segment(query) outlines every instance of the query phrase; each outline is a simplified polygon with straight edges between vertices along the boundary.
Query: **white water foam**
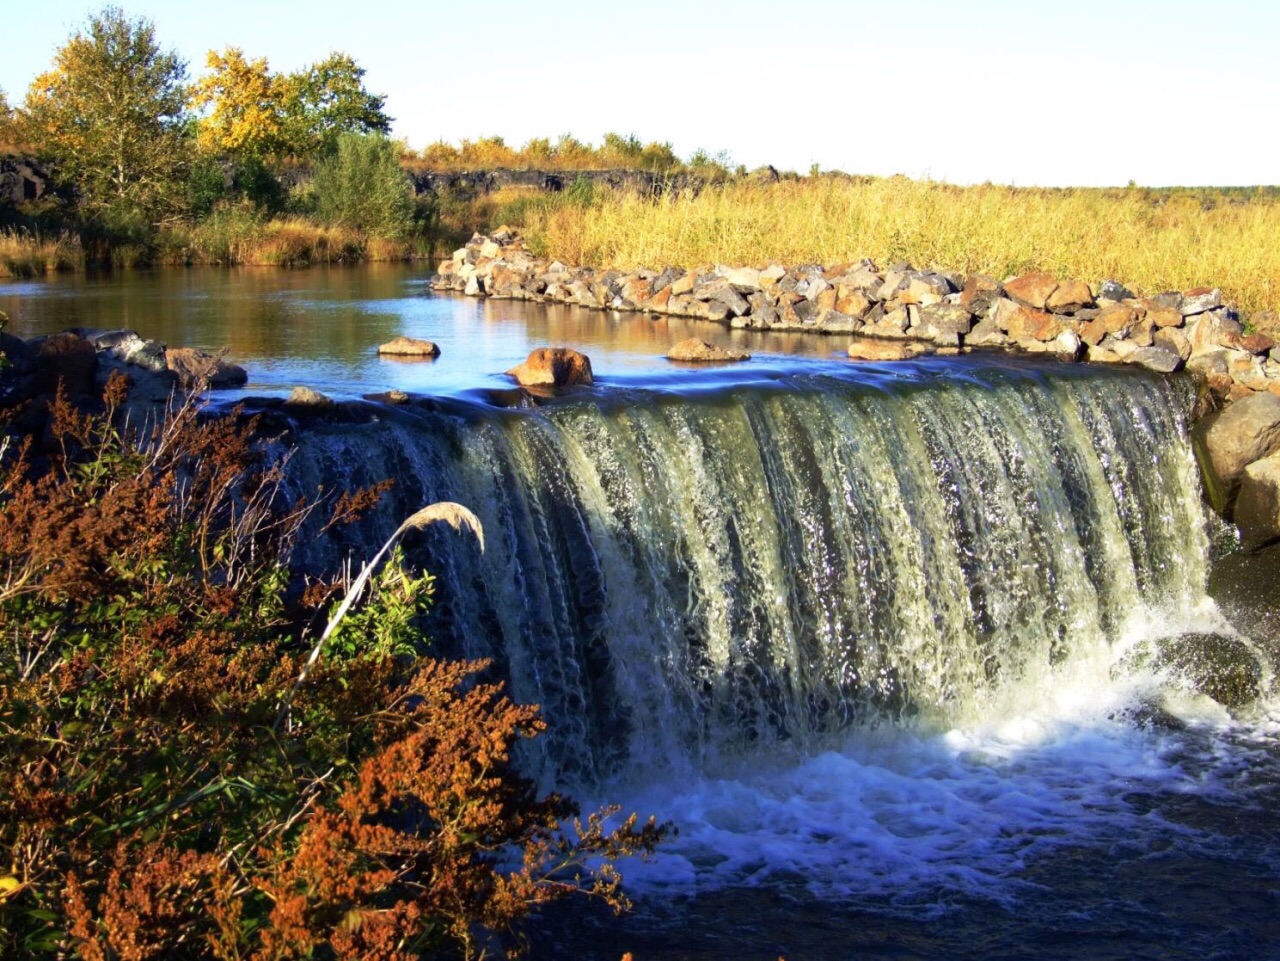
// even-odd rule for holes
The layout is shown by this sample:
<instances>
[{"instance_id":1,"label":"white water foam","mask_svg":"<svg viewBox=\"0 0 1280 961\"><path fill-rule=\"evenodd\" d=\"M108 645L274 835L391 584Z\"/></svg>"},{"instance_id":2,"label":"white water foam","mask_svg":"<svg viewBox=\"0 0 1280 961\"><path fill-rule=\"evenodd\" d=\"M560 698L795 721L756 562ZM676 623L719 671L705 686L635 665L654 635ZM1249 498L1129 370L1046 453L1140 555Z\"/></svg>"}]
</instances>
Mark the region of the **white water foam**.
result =
<instances>
[{"instance_id":1,"label":"white water foam","mask_svg":"<svg viewBox=\"0 0 1280 961\"><path fill-rule=\"evenodd\" d=\"M1012 904L1029 882L1020 877L1030 863L1056 850L1084 845L1119 847L1136 856L1156 856L1174 846L1213 846L1212 831L1162 816L1158 800L1193 794L1212 803L1249 806L1241 779L1262 769L1280 770L1280 703L1272 696L1234 718L1225 708L1157 672L1116 670L1126 653L1145 638L1177 631L1230 631L1208 600L1173 618L1166 610L1132 620L1112 648L1079 654L1032 682L1006 686L952 725L883 728L853 733L841 744L809 758L752 757L725 764L715 775L623 790L624 810L656 811L679 830L652 860L623 867L629 886L643 893L685 895L720 887L800 884L820 897L872 897L911 905L913 911L941 911L954 896L974 896ZM1157 700L1186 727L1182 732L1142 723L1143 707Z\"/></svg>"}]
</instances>

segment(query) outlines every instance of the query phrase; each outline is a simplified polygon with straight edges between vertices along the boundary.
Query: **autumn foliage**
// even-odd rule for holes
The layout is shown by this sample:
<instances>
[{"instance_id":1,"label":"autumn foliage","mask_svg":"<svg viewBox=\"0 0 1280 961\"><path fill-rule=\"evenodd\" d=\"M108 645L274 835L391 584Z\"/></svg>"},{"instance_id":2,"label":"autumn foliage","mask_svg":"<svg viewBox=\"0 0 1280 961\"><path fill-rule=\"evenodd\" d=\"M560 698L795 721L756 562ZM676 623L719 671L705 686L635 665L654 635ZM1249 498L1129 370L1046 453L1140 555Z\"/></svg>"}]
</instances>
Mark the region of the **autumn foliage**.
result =
<instances>
[{"instance_id":1,"label":"autumn foliage","mask_svg":"<svg viewBox=\"0 0 1280 961\"><path fill-rule=\"evenodd\" d=\"M188 401L147 432L131 433L118 423L124 383L111 380L100 412L85 413L59 393L38 432L9 435L0 451L0 624L6 645L0 664L0 957L280 959L310 957L409 959L432 953L472 955L519 948L510 933L531 907L584 891L623 906L614 859L653 847L662 829L603 812L578 821L571 801L539 796L513 765L513 747L542 729L536 708L513 704L498 684L480 678L487 665L426 658L415 625L431 594L431 578L408 570L398 552L376 575L373 598L335 634L302 684L298 672L341 585L335 580L302 580L289 569L290 551L300 533L346 522L375 495L282 505L280 466L259 447L251 419L205 417Z\"/></svg>"}]
</instances>

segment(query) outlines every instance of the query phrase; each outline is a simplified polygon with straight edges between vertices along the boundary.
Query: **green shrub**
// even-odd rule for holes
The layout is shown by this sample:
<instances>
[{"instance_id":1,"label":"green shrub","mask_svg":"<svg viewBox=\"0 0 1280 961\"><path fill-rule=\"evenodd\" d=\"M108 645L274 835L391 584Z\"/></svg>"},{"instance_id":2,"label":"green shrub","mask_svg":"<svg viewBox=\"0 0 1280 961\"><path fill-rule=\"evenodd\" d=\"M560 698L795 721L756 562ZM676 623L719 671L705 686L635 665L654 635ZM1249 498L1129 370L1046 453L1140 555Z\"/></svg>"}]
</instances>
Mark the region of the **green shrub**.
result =
<instances>
[{"instance_id":1,"label":"green shrub","mask_svg":"<svg viewBox=\"0 0 1280 961\"><path fill-rule=\"evenodd\" d=\"M402 240L413 229L414 206L409 179L400 164L398 147L386 137L346 133L338 138L334 152L317 163L311 188L317 217L327 225L358 230L373 236Z\"/></svg>"}]
</instances>

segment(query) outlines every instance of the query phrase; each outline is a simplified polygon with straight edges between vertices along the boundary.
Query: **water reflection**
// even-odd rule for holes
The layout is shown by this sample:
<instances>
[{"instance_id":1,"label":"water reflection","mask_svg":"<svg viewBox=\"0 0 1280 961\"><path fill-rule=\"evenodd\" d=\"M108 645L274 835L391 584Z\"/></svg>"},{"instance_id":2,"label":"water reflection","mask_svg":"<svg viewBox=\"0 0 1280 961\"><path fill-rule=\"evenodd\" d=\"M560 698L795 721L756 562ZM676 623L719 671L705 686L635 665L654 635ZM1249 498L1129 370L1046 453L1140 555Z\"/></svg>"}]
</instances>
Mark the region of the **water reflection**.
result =
<instances>
[{"instance_id":1,"label":"water reflection","mask_svg":"<svg viewBox=\"0 0 1280 961\"><path fill-rule=\"evenodd\" d=\"M395 389L425 393L453 393L472 388L509 385L501 373L520 362L533 348L549 344L572 346L590 354L597 376L605 379L672 370L663 356L670 345L692 335L761 355L827 357L843 348L842 338L729 330L716 323L594 311L561 305L539 306L522 302L478 300L428 291L426 266L373 264L354 267L321 267L297 271L268 268L196 268L59 276L40 281L0 284L0 309L11 315L11 331L24 337L73 327L128 328L171 344L228 350L229 357L249 369L252 391L286 391L298 383L339 395ZM430 339L440 344L442 356L436 363L378 358L376 346L398 335Z\"/></svg>"}]
</instances>

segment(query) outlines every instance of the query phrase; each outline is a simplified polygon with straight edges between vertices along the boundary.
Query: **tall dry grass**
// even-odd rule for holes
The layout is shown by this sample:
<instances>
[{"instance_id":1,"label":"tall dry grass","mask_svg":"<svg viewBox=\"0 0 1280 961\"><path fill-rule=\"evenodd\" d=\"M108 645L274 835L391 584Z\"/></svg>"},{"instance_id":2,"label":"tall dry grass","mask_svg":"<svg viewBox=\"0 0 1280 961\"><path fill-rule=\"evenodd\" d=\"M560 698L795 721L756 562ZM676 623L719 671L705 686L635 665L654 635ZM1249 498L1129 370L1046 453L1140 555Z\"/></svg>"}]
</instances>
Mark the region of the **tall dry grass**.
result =
<instances>
[{"instance_id":1,"label":"tall dry grass","mask_svg":"<svg viewBox=\"0 0 1280 961\"><path fill-rule=\"evenodd\" d=\"M1280 201L1265 193L1242 199L1217 192L1155 192L1140 190L1024 189L987 185L964 188L901 178L818 178L768 184L737 182L718 188L654 199L626 193L598 192L588 204L529 199L498 213L515 216L535 250L574 263L625 268L717 262L741 265L769 262L834 264L870 257L882 266L905 259L914 265L967 273L978 271L1001 277L1033 269L1094 282L1112 277L1143 293L1208 285L1221 287L1229 301L1246 311L1280 307Z\"/></svg>"},{"instance_id":2,"label":"tall dry grass","mask_svg":"<svg viewBox=\"0 0 1280 961\"><path fill-rule=\"evenodd\" d=\"M412 242L368 236L357 230L321 225L303 217L291 216L263 220L252 213L234 208L227 211L219 211L205 221L192 227L171 229L160 237L160 251L157 259L160 263L298 267L310 265L410 259L417 252Z\"/></svg>"},{"instance_id":3,"label":"tall dry grass","mask_svg":"<svg viewBox=\"0 0 1280 961\"><path fill-rule=\"evenodd\" d=\"M72 235L63 233L53 238L44 236L39 233L22 230L2 230L0 234L0 277L27 278L53 272L82 269L84 265L84 253L79 240Z\"/></svg>"}]
</instances>

